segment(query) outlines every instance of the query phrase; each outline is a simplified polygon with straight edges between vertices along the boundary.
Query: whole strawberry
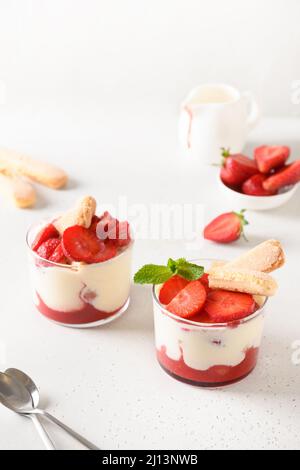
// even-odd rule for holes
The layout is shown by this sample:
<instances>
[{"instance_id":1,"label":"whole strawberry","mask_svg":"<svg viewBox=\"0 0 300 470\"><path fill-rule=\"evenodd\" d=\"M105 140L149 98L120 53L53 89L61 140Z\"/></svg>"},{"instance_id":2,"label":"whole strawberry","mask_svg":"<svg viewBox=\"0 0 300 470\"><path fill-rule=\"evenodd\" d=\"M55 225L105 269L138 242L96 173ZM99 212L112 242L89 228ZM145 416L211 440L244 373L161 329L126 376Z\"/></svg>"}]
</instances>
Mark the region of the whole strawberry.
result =
<instances>
[{"instance_id":1,"label":"whole strawberry","mask_svg":"<svg viewBox=\"0 0 300 470\"><path fill-rule=\"evenodd\" d=\"M231 155L229 149L222 149L222 166L220 175L222 180L225 185L232 187L238 187L242 184L249 178L258 172L257 165L255 161L241 154L235 154Z\"/></svg>"},{"instance_id":2,"label":"whole strawberry","mask_svg":"<svg viewBox=\"0 0 300 470\"><path fill-rule=\"evenodd\" d=\"M254 175L245 181L242 186L242 192L245 194L253 196L269 196L273 195L277 193L277 191L268 190L264 189L263 184L267 177L266 175L260 173L255 175Z\"/></svg>"},{"instance_id":3,"label":"whole strawberry","mask_svg":"<svg viewBox=\"0 0 300 470\"><path fill-rule=\"evenodd\" d=\"M205 227L204 232L204 238L218 243L230 243L238 240L241 236L245 237L244 232L244 226L248 225L248 221L244 217L245 210L243 208L239 213L235 212L230 212L222 214L216 218Z\"/></svg>"}]
</instances>

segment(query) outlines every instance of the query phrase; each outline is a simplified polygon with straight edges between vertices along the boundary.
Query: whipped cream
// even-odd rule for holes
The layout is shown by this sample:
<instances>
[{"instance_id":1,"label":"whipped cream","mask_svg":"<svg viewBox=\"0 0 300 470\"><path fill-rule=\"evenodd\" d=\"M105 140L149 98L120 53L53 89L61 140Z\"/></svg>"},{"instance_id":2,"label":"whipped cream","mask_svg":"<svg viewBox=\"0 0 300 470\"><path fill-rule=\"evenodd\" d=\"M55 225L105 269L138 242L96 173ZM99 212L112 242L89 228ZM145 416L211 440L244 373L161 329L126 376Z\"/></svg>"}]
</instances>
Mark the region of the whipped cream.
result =
<instances>
[{"instance_id":1,"label":"whipped cream","mask_svg":"<svg viewBox=\"0 0 300 470\"><path fill-rule=\"evenodd\" d=\"M236 366L244 360L247 349L252 348L258 348L261 342L264 324L264 314L263 312L249 320L235 327L213 327L207 323L207 327L191 325L184 323L178 317L178 321L164 313L155 301L154 302L155 344L159 351L163 345L166 349L166 353L169 358L175 360L179 360L182 356L186 365L194 369L204 371L216 365L232 366Z\"/></svg>"},{"instance_id":2,"label":"whipped cream","mask_svg":"<svg viewBox=\"0 0 300 470\"><path fill-rule=\"evenodd\" d=\"M108 312L113 312L122 307L126 302L129 296L131 274L132 242L125 250L115 257L104 262L95 264L83 264L77 263L71 266L41 265L37 266L35 262L36 257L32 254L32 258L30 263L31 269L32 282L35 290L39 295L45 304L51 309L63 312L81 310L87 302L99 311Z\"/></svg>"}]
</instances>

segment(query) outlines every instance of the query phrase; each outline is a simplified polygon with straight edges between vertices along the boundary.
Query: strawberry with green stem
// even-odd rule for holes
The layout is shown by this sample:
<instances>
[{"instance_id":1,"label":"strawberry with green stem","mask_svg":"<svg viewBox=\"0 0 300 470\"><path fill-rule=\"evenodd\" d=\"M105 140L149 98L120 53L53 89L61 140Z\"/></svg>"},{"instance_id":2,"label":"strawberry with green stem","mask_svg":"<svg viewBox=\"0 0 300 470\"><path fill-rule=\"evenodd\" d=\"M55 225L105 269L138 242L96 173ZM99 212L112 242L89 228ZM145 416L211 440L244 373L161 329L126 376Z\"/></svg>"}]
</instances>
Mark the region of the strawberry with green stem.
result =
<instances>
[{"instance_id":1,"label":"strawberry with green stem","mask_svg":"<svg viewBox=\"0 0 300 470\"><path fill-rule=\"evenodd\" d=\"M222 166L220 175L222 180L225 185L232 187L238 187L246 181L250 177L259 172L255 161L244 155L240 154L230 154L230 149L222 148Z\"/></svg>"},{"instance_id":2,"label":"strawberry with green stem","mask_svg":"<svg viewBox=\"0 0 300 470\"><path fill-rule=\"evenodd\" d=\"M246 241L247 239L244 233L244 227L249 224L244 215L245 213L245 209L243 209L239 212L234 212L234 211L222 214L216 218L205 227L204 232L204 237L205 239L219 243L229 243L233 242L237 240L242 236Z\"/></svg>"}]
</instances>

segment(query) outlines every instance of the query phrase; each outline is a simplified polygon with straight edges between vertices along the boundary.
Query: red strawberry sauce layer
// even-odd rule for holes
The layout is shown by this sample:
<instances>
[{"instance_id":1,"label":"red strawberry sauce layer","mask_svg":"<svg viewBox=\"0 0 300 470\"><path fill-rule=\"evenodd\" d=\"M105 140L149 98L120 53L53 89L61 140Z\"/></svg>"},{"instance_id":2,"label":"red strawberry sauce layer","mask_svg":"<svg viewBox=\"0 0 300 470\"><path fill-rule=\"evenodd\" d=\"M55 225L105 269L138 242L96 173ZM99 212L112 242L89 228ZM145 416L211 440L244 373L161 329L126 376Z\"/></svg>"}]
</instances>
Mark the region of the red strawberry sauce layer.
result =
<instances>
[{"instance_id":1,"label":"red strawberry sauce layer","mask_svg":"<svg viewBox=\"0 0 300 470\"><path fill-rule=\"evenodd\" d=\"M175 360L168 357L165 346L162 346L160 350L157 350L157 358L160 364L165 371L175 378L184 382L194 385L212 387L227 385L234 383L244 378L255 368L257 361L259 349L251 347L245 351L245 357L243 361L236 366L217 365L213 366L206 370L197 370L186 365L182 356L179 360Z\"/></svg>"},{"instance_id":2,"label":"red strawberry sauce layer","mask_svg":"<svg viewBox=\"0 0 300 470\"><path fill-rule=\"evenodd\" d=\"M36 293L39 301L37 307L41 314L54 321L65 324L76 325L92 323L106 319L111 317L117 314L122 309L124 305L120 306L117 310L110 312L106 312L98 310L89 303L84 303L84 306L80 310L70 311L66 311L66 312L54 310L50 308L45 304L41 298L38 293Z\"/></svg>"}]
</instances>

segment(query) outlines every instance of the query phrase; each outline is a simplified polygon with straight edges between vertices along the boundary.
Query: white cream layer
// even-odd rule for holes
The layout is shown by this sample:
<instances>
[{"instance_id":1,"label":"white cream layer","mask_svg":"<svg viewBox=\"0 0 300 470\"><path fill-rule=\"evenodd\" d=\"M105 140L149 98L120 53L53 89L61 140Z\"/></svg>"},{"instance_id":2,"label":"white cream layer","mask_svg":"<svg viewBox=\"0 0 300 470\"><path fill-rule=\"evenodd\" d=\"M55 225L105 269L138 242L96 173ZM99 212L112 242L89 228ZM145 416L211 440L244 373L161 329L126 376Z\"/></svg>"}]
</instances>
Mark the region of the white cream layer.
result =
<instances>
[{"instance_id":1,"label":"white cream layer","mask_svg":"<svg viewBox=\"0 0 300 470\"><path fill-rule=\"evenodd\" d=\"M129 296L131 277L132 244L123 252L114 258L101 263L89 265L78 265L66 267L50 266L46 267L40 266L36 266L34 256L31 257L31 271L33 286L45 304L51 309L64 312L79 310L83 308L84 302L89 303L98 310L106 312L112 312L122 307L126 302Z\"/></svg>"},{"instance_id":2,"label":"white cream layer","mask_svg":"<svg viewBox=\"0 0 300 470\"><path fill-rule=\"evenodd\" d=\"M190 325L175 320L164 314L154 301L155 340L157 349L160 350L163 345L166 349L166 353L169 358L175 360L179 360L182 356L186 365L194 369L204 371L215 365L235 366L239 364L244 360L246 350L252 347L256 348L260 346L264 324L264 314L262 313L256 317L234 328L218 328L209 327L203 328Z\"/></svg>"}]
</instances>

